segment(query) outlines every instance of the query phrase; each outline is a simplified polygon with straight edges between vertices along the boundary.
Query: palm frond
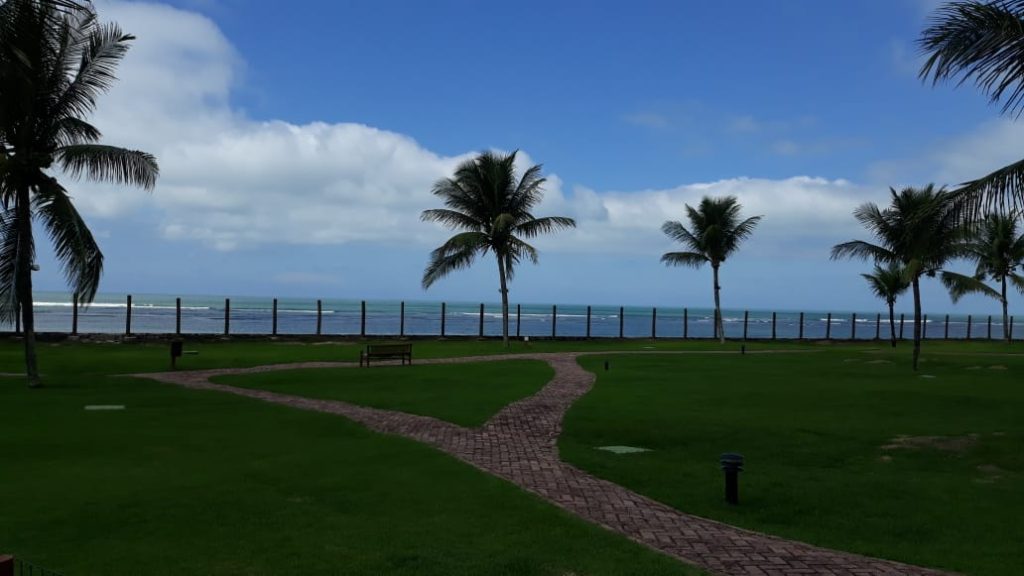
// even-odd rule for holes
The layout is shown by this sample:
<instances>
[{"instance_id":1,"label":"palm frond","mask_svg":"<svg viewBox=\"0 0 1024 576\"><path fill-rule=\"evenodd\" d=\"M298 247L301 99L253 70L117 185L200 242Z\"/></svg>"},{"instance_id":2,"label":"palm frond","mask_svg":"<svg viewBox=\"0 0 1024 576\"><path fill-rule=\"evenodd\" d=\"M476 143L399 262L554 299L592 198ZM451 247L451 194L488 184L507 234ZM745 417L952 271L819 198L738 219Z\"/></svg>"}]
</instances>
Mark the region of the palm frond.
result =
<instances>
[{"instance_id":1,"label":"palm frond","mask_svg":"<svg viewBox=\"0 0 1024 576\"><path fill-rule=\"evenodd\" d=\"M514 227L514 233L525 238L533 238L543 234L551 233L563 229L576 228L576 223L574 219L566 217L553 216L551 217L534 218L518 224Z\"/></svg>"},{"instance_id":2,"label":"palm frond","mask_svg":"<svg viewBox=\"0 0 1024 576\"><path fill-rule=\"evenodd\" d=\"M1007 276L1007 277L1016 290L1022 294L1024 294L1024 276L1016 274L1011 274Z\"/></svg>"},{"instance_id":3,"label":"palm frond","mask_svg":"<svg viewBox=\"0 0 1024 576\"><path fill-rule=\"evenodd\" d=\"M661 261L667 265L672 266L682 266L686 267L699 268L710 261L708 257L703 254L695 252L670 252L662 255Z\"/></svg>"},{"instance_id":4,"label":"palm frond","mask_svg":"<svg viewBox=\"0 0 1024 576\"><path fill-rule=\"evenodd\" d=\"M159 169L155 158L150 154L141 151L124 149L119 147L94 144L80 144L58 148L55 153L55 159L68 173L75 177L86 177L93 180L106 181L122 184L138 185L148 190L154 187L159 173Z\"/></svg>"},{"instance_id":5,"label":"palm frond","mask_svg":"<svg viewBox=\"0 0 1024 576\"><path fill-rule=\"evenodd\" d=\"M449 209L428 209L421 212L421 221L428 221L437 222L450 229L481 230L485 224L472 215Z\"/></svg>"},{"instance_id":6,"label":"palm frond","mask_svg":"<svg viewBox=\"0 0 1024 576\"><path fill-rule=\"evenodd\" d=\"M866 260L873 260L877 262L888 263L898 263L899 259L897 255L885 247L858 240L855 240L835 245L831 251L830 259L835 260L847 258Z\"/></svg>"},{"instance_id":7,"label":"palm frond","mask_svg":"<svg viewBox=\"0 0 1024 576\"><path fill-rule=\"evenodd\" d=\"M481 243L485 240L480 232L465 232L454 236L439 247L431 252L430 260L424 272L422 282L423 288L428 288L438 280L456 270L469 267L473 262L477 254L486 251L486 245Z\"/></svg>"},{"instance_id":8,"label":"palm frond","mask_svg":"<svg viewBox=\"0 0 1024 576\"><path fill-rule=\"evenodd\" d=\"M13 322L19 312L20 295L18 291L18 273L20 258L29 258L30 262L34 259L34 246L30 243L27 250L22 250L20 246L25 226L31 227L31 222L23 223L16 209L13 208L0 212L0 321L7 322Z\"/></svg>"},{"instance_id":9,"label":"palm frond","mask_svg":"<svg viewBox=\"0 0 1024 576\"><path fill-rule=\"evenodd\" d=\"M54 111L56 115L85 116L93 111L99 95L109 90L116 78L115 74L117 66L128 50L129 44L136 37L123 33L115 23L99 24L93 22L87 25L80 24L77 28L88 32L80 49L69 51L69 59L77 56L78 62L74 77L61 96Z\"/></svg>"},{"instance_id":10,"label":"palm frond","mask_svg":"<svg viewBox=\"0 0 1024 576\"><path fill-rule=\"evenodd\" d=\"M961 221L978 220L983 214L991 212L1005 213L1024 209L1024 158L975 180L964 183L952 193L955 209Z\"/></svg>"},{"instance_id":11,"label":"palm frond","mask_svg":"<svg viewBox=\"0 0 1024 576\"><path fill-rule=\"evenodd\" d=\"M944 80L958 78L957 86L972 80L994 103L1005 98L1002 112L1019 115L1024 105L1023 65L1024 59L1024 3L1020 0L1000 0L991 2L969 1L949 2L938 8L919 40L919 45L928 56L919 73L923 80L932 79L933 85Z\"/></svg>"},{"instance_id":12,"label":"palm frond","mask_svg":"<svg viewBox=\"0 0 1024 576\"><path fill-rule=\"evenodd\" d=\"M942 283L947 289L954 304L964 296L970 294L981 294L1002 301L1000 293L974 277L947 271L943 271L940 277Z\"/></svg>"},{"instance_id":13,"label":"palm frond","mask_svg":"<svg viewBox=\"0 0 1024 576\"><path fill-rule=\"evenodd\" d=\"M91 303L98 289L103 267L103 255L90 230L72 203L66 192L56 181L51 179L48 184L41 186L35 197L35 211L53 242L55 255L62 266L67 282L83 303Z\"/></svg>"}]
</instances>

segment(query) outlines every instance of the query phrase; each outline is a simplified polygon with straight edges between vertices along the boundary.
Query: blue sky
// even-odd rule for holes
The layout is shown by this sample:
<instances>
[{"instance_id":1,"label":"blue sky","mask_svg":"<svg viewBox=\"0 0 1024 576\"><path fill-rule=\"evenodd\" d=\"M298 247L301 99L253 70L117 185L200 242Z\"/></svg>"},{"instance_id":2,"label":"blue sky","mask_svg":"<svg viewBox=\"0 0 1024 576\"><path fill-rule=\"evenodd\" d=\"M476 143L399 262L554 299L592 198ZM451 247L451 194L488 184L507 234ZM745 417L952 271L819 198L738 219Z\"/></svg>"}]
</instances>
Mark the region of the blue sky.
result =
<instances>
[{"instance_id":1,"label":"blue sky","mask_svg":"<svg viewBox=\"0 0 1024 576\"><path fill-rule=\"evenodd\" d=\"M657 259L675 247L658 231L664 219L683 219L682 207L707 195L733 194L764 223L738 255L723 266L723 305L738 308L880 310L857 274L869 265L828 261L831 245L863 236L850 213L861 202L886 203L888 186L959 183L1024 155L1024 125L1002 117L973 87L927 86L915 76L921 60L914 42L936 2L926 0L673 2L520 2L511 6L468 1L278 2L227 0L184 0L167 3L98 2L101 19L114 20L138 37L94 119L110 143L153 151L161 162L162 178L153 194L88 183L71 184L76 200L102 243L108 262L102 290L116 292L493 301L498 298L494 263L485 259L423 291L419 282L429 251L445 238L445 230L418 220L419 211L434 206L430 184L480 149L521 150L525 163L542 163L549 178L547 198L537 214L574 216L578 230L538 240L542 263L521 268L512 285L513 302L710 306L710 270L666 269ZM973 298L953 307L937 285L925 290L926 311L994 312L996 303ZM62 279L51 258L44 256L36 281L40 289L61 289Z\"/></svg>"}]
</instances>

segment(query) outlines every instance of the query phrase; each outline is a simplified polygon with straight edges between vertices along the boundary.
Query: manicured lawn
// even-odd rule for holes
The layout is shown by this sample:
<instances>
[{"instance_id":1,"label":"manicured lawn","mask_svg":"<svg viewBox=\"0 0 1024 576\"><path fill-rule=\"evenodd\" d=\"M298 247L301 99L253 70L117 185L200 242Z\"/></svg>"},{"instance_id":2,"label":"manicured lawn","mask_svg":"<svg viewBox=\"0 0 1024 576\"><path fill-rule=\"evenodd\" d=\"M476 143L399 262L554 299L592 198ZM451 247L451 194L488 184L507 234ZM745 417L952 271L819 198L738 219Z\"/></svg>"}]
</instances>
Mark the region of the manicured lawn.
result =
<instances>
[{"instance_id":1,"label":"manicured lawn","mask_svg":"<svg viewBox=\"0 0 1024 576\"><path fill-rule=\"evenodd\" d=\"M995 355L1000 352L1024 352L1020 345L928 343L924 349L922 369L917 375L909 369L909 345L894 353L876 345L810 345L816 352L772 355L636 355L584 357L581 364L599 375L595 389L570 408L560 445L564 460L688 512L742 526L826 546L977 575L1019 575L1024 565L1024 430L1024 356ZM741 476L741 505L725 505L718 456L727 450L745 454L747 465ZM605 445L628 445L653 449L647 453L616 455L593 449Z\"/></svg>"},{"instance_id":2,"label":"manicured lawn","mask_svg":"<svg viewBox=\"0 0 1024 576\"><path fill-rule=\"evenodd\" d=\"M373 433L340 417L306 412L220 393L196 391L110 374L167 368L166 346L116 345L44 346L39 353L48 388L28 391L21 378L0 377L0 552L12 553L70 576L121 574L213 574L602 575L633 574L692 575L697 571L573 517L512 486L415 442ZM347 347L267 344L204 344L199 356L184 359L194 367L233 366L337 357ZM20 371L18 343L0 341L0 371ZM125 404L125 411L84 411L89 404Z\"/></svg>"},{"instance_id":3,"label":"manicured lawn","mask_svg":"<svg viewBox=\"0 0 1024 576\"><path fill-rule=\"evenodd\" d=\"M492 362L442 365L387 366L365 369L354 368L289 370L240 376L217 377L214 382L314 398L337 400L373 407L435 417L460 425L472 427L481 425L506 405L536 392L552 378L554 373L548 364L539 361L510 360Z\"/></svg>"}]
</instances>

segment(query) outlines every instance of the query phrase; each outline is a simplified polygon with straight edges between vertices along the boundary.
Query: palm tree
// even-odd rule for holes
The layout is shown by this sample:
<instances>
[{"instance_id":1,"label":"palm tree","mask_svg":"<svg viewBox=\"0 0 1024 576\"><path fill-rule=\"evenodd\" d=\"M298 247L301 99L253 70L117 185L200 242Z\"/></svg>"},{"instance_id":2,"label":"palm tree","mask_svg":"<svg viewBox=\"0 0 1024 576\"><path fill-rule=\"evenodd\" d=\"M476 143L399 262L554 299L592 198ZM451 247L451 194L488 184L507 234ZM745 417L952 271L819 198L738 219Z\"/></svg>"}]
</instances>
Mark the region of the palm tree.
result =
<instances>
[{"instance_id":1,"label":"palm tree","mask_svg":"<svg viewBox=\"0 0 1024 576\"><path fill-rule=\"evenodd\" d=\"M478 255L494 254L497 264L502 302L502 333L504 346L509 346L508 282L513 278L515 266L525 259L537 264L539 252L524 240L560 229L575 227L575 220L567 217L534 217L531 211L542 199L545 178L541 177L541 165L533 165L517 178L515 166L516 152L505 155L485 151L478 156L459 165L452 178L444 178L435 183L432 193L443 199L446 208L426 210L421 215L421 220L438 222L452 230L461 230L432 252L422 280L423 287L428 288L438 280L455 270L469 267Z\"/></svg>"},{"instance_id":2,"label":"palm tree","mask_svg":"<svg viewBox=\"0 0 1024 576\"><path fill-rule=\"evenodd\" d=\"M1003 99L1002 112L1018 117L1024 110L1024 0L1003 0L984 2L969 0L947 2L935 11L929 26L923 31L918 43L928 57L918 73L923 80L931 79L934 86L941 81L956 79L959 85L972 80L995 103ZM957 191L958 200L963 202L964 216L972 219L994 209L1004 213L1024 208L1024 159L965 184Z\"/></svg>"},{"instance_id":3,"label":"palm tree","mask_svg":"<svg viewBox=\"0 0 1024 576\"><path fill-rule=\"evenodd\" d=\"M906 279L906 273L899 264L891 262L884 267L876 264L872 274L862 273L861 276L866 279L875 295L885 301L888 307L891 338L891 346L895 349L897 342L894 315L894 306L897 298L909 288L909 284Z\"/></svg>"},{"instance_id":4,"label":"palm tree","mask_svg":"<svg viewBox=\"0 0 1024 576\"><path fill-rule=\"evenodd\" d=\"M881 264L901 266L912 289L914 301L914 337L913 368L917 370L921 341L921 309L920 280L924 275L935 276L947 262L961 254L959 249L964 230L958 225L952 194L944 189L937 190L930 184L923 188L905 188L898 193L890 187L891 205L882 211L873 203L863 204L854 211L855 218L876 237L877 244L856 240L839 244L832 248L831 255L832 260L848 257L874 261Z\"/></svg>"},{"instance_id":5,"label":"palm tree","mask_svg":"<svg viewBox=\"0 0 1024 576\"><path fill-rule=\"evenodd\" d=\"M56 166L70 176L152 188L159 172L155 159L147 153L99 144L101 132L85 120L95 107L96 100L115 80L114 73L134 37L124 33L114 24L99 24L91 7L75 7L73 2L34 0L7 0L0 8L5 25L0 28L0 320L12 321L20 309L24 330L26 369L29 386L40 386L35 347L32 283L34 257L33 218L39 221L48 232L68 282L84 304L90 303L95 296L102 270L103 255L63 185L49 172Z\"/></svg>"},{"instance_id":6,"label":"palm tree","mask_svg":"<svg viewBox=\"0 0 1024 576\"><path fill-rule=\"evenodd\" d=\"M685 205L692 232L677 221L666 221L661 228L666 235L687 247L690 251L665 253L660 260L670 266L685 266L697 268L708 262L713 270L713 283L715 310L714 335L724 344L725 336L720 301L719 269L729 256L737 250L742 241L749 237L762 217L754 216L740 221L741 206L734 196L712 198L704 196L697 209Z\"/></svg>"},{"instance_id":7,"label":"palm tree","mask_svg":"<svg viewBox=\"0 0 1024 576\"><path fill-rule=\"evenodd\" d=\"M1017 269L1024 265L1024 234L1018 234L1017 218L993 214L984 219L975 233L965 241L962 250L967 257L975 261L977 266L973 277L950 273L944 273L942 279L954 302L969 293L979 293L994 298L1002 304L1003 335L1008 344L1011 338L1007 295L1008 280L1019 292L1024 293L1024 276L1017 274ZM982 283L987 277L1000 284L1000 290L996 290Z\"/></svg>"}]
</instances>

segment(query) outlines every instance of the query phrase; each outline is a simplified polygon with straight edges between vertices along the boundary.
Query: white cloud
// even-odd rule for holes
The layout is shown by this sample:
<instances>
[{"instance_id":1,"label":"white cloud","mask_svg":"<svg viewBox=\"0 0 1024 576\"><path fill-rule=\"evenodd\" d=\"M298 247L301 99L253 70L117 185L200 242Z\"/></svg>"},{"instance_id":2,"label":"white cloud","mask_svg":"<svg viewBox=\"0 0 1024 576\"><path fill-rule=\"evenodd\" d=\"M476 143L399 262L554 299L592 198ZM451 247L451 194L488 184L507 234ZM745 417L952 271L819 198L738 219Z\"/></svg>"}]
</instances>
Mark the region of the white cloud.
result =
<instances>
[{"instance_id":1,"label":"white cloud","mask_svg":"<svg viewBox=\"0 0 1024 576\"><path fill-rule=\"evenodd\" d=\"M102 17L116 21L138 38L119 72L121 80L102 102L95 120L109 143L139 148L156 153L163 172L154 195L85 183L74 187L79 205L89 217L123 217L146 205L159 213L161 234L174 241L195 240L224 251L270 244L336 244L358 241L429 245L447 233L435 224L419 222L419 212L438 203L429 191L433 183L474 152L453 156L437 155L405 135L354 123L298 125L282 121L256 121L231 108L230 92L244 68L237 54L217 27L201 15L156 4L111 2L100 6ZM849 182L800 176L778 180L743 178L688 184L665 190L602 191L577 185L567 194L558 175L549 173L545 199L537 215L566 215L578 218L578 229L537 241L543 249L651 254L673 248L659 231L662 221L683 218L683 205L698 203L702 195L738 195L747 215L762 214L765 218L757 234L762 251L786 252L795 240L809 237L842 240L856 231L850 211L868 197L868 191ZM654 127L667 127L667 119L657 115L634 115L631 121ZM524 151L519 166L534 163Z\"/></svg>"}]
</instances>

